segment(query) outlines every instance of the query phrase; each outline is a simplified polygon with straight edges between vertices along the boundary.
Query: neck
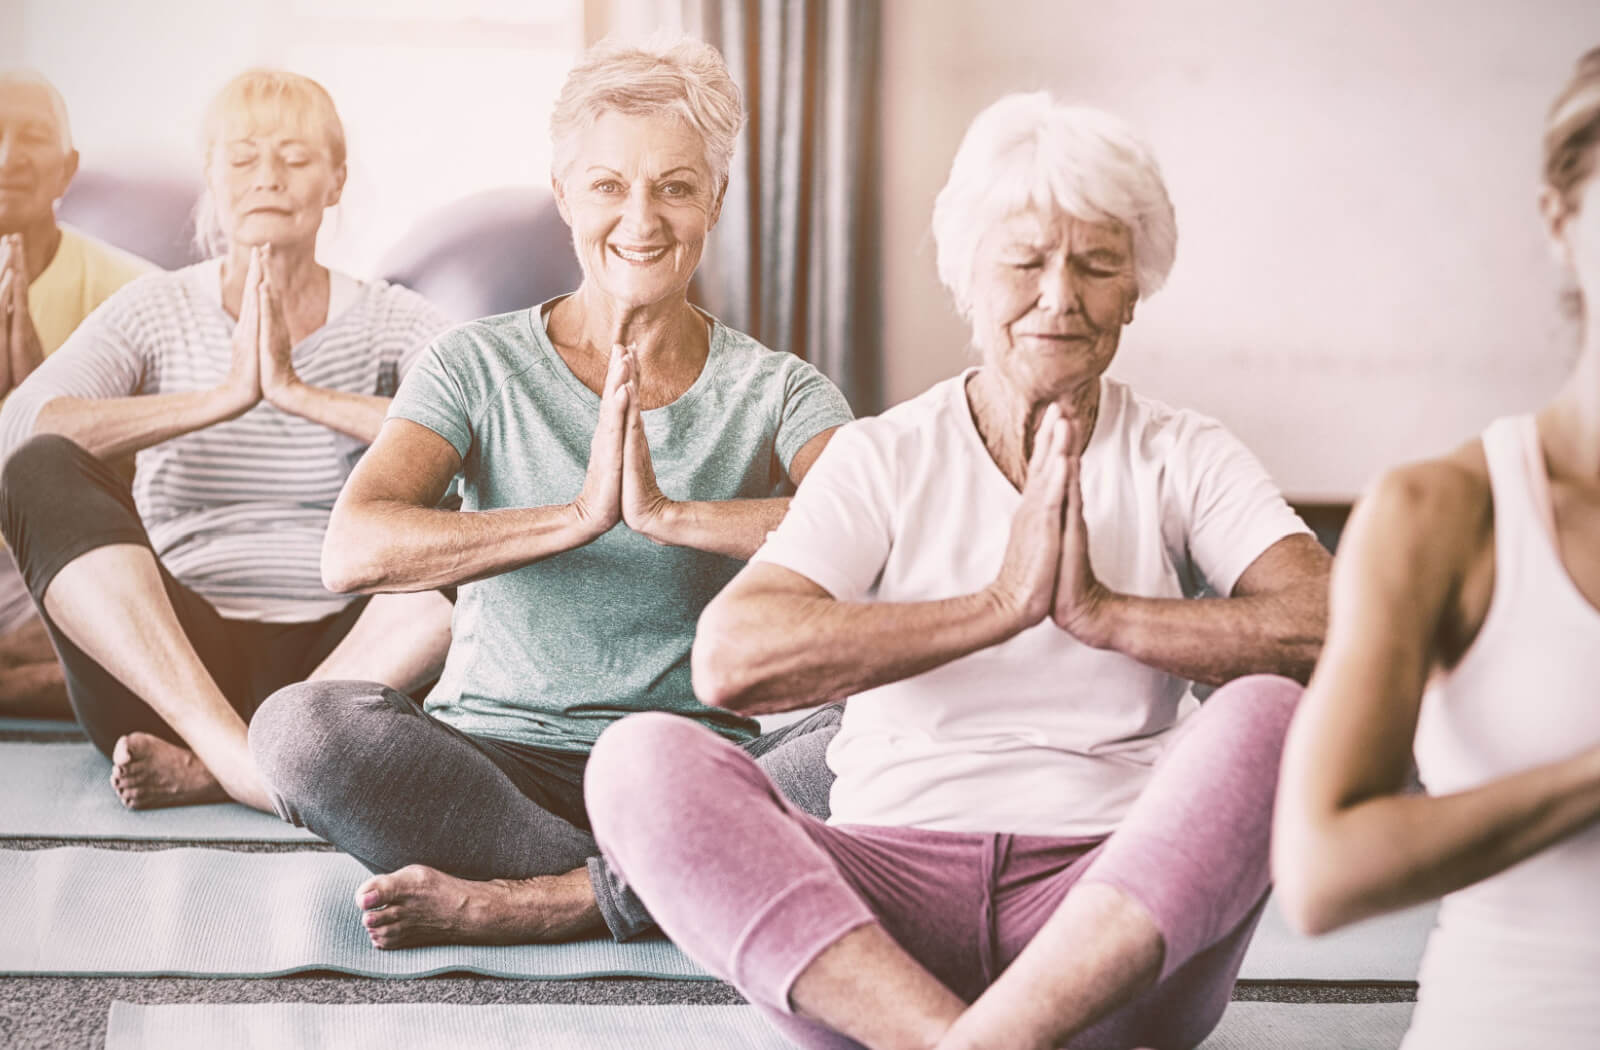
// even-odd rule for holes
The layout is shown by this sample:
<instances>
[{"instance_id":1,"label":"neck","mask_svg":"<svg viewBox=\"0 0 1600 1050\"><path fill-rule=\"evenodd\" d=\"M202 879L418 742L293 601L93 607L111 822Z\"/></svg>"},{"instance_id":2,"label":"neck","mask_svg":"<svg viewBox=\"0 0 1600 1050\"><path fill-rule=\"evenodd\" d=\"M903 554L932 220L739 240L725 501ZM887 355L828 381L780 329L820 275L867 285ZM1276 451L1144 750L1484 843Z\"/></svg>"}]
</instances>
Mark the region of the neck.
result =
<instances>
[{"instance_id":1,"label":"neck","mask_svg":"<svg viewBox=\"0 0 1600 1050\"><path fill-rule=\"evenodd\" d=\"M53 213L35 222L26 224L6 233L20 233L22 237L24 259L29 283L35 281L53 261L61 243L62 233Z\"/></svg>"},{"instance_id":2,"label":"neck","mask_svg":"<svg viewBox=\"0 0 1600 1050\"><path fill-rule=\"evenodd\" d=\"M630 346L641 363L663 357L670 357L695 343L692 337L697 327L703 329L703 322L682 293L661 301L644 306L624 306L585 280L575 293L557 305L555 313L562 315L557 324L564 342L609 356L611 346L618 344Z\"/></svg>"},{"instance_id":3,"label":"neck","mask_svg":"<svg viewBox=\"0 0 1600 1050\"><path fill-rule=\"evenodd\" d=\"M269 265L271 277L285 303L302 301L307 294L316 290L327 277L327 269L316 262L314 243L273 245ZM237 315L250 262L251 245L231 243L222 263L222 291L224 304L231 313Z\"/></svg>"},{"instance_id":4,"label":"neck","mask_svg":"<svg viewBox=\"0 0 1600 1050\"><path fill-rule=\"evenodd\" d=\"M1576 369L1552 402L1539 414L1541 434L1553 467L1557 473L1593 481L1600 481L1600 324L1586 322L1583 346Z\"/></svg>"},{"instance_id":5,"label":"neck","mask_svg":"<svg viewBox=\"0 0 1600 1050\"><path fill-rule=\"evenodd\" d=\"M1097 375L1077 387L1048 394L1023 390L1010 383L998 369L986 365L973 376L968 385L968 401L978 430L997 465L1020 488L1026 479L1026 469L1034 447L1034 437L1045 409L1052 403L1058 405L1071 430L1068 449L1070 455L1081 455L1092 435L1098 413L1101 381Z\"/></svg>"}]
</instances>

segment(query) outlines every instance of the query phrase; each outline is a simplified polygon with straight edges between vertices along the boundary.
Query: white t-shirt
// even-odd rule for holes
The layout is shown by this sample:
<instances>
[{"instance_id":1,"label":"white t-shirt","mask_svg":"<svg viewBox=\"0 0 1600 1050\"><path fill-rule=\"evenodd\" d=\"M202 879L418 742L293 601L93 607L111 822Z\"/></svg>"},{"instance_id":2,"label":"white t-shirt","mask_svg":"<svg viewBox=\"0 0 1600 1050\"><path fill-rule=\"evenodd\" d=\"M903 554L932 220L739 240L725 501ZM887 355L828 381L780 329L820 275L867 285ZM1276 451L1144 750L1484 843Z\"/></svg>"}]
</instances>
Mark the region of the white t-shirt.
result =
<instances>
[{"instance_id":1,"label":"white t-shirt","mask_svg":"<svg viewBox=\"0 0 1600 1050\"><path fill-rule=\"evenodd\" d=\"M827 760L835 773L831 822L1059 836L1103 835L1114 829L1143 788L1172 728L1193 705L1186 682L1122 655L1086 646L1048 620L1000 644L850 698ZM795 570L843 601L927 602L975 593L991 583L999 571L1020 494L994 464L971 417L965 393L968 371L879 416L842 427L807 476L784 520L753 559ZM1101 581L1115 592L1155 598L1195 597L1205 584L1227 596L1244 570L1278 539L1307 531L1254 456L1215 420L1140 397L1119 382L1103 378L1098 421L1082 460L1082 486L1092 565Z\"/></svg>"}]
</instances>

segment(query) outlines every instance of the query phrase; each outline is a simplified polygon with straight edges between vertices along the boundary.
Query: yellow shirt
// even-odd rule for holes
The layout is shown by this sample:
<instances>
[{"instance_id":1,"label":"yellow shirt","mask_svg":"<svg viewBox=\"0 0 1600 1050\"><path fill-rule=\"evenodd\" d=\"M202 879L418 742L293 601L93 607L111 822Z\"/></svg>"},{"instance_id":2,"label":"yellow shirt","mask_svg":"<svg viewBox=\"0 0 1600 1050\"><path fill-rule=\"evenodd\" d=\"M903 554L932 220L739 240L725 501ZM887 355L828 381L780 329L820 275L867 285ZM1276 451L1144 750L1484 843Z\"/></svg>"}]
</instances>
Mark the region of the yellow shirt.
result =
<instances>
[{"instance_id":1,"label":"yellow shirt","mask_svg":"<svg viewBox=\"0 0 1600 1050\"><path fill-rule=\"evenodd\" d=\"M63 225L61 241L54 256L43 272L30 284L28 292L29 310L46 357L61 346L78 324L115 291L133 279L157 268L147 261Z\"/></svg>"}]
</instances>

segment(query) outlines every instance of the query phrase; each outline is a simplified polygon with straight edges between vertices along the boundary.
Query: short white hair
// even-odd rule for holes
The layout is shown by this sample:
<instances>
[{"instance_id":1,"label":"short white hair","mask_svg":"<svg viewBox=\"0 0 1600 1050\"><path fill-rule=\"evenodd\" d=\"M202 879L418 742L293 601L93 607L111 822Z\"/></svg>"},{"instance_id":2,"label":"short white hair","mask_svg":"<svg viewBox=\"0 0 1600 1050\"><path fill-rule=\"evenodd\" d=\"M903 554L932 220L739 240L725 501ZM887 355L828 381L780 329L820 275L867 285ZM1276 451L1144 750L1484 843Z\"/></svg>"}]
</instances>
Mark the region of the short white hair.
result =
<instances>
[{"instance_id":1,"label":"short white hair","mask_svg":"<svg viewBox=\"0 0 1600 1050\"><path fill-rule=\"evenodd\" d=\"M53 117L57 125L62 153L69 154L74 149L66 104L63 96L50 80L36 70L19 68L0 70L0 85L15 84L41 88L45 93Z\"/></svg>"},{"instance_id":2,"label":"short white hair","mask_svg":"<svg viewBox=\"0 0 1600 1050\"><path fill-rule=\"evenodd\" d=\"M979 238L995 223L1026 210L1056 210L1086 221L1121 223L1131 234L1134 267L1141 299L1160 289L1174 262L1177 234L1174 211L1152 150L1124 121L1097 109L1060 103L1047 92L1007 94L975 116L958 149L947 181L935 200L932 223L939 277L951 292L963 318L972 316L971 285Z\"/></svg>"},{"instance_id":3,"label":"short white hair","mask_svg":"<svg viewBox=\"0 0 1600 1050\"><path fill-rule=\"evenodd\" d=\"M684 120L704 141L707 162L719 191L726 187L737 137L744 121L741 91L729 73L722 55L710 44L688 37L658 37L643 41L603 40L589 49L569 73L553 109L550 125L553 177L563 181L576 159L577 137L607 111L646 116L672 114Z\"/></svg>"}]
</instances>

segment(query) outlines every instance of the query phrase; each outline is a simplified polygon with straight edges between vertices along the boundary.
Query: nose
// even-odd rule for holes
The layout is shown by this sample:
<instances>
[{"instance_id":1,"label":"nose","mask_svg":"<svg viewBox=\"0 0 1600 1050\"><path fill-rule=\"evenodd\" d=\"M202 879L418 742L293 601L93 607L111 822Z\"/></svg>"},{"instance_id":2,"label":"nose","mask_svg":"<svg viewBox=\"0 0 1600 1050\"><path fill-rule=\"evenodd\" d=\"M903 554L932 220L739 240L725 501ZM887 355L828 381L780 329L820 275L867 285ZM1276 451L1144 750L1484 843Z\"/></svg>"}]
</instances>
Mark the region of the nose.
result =
<instances>
[{"instance_id":1,"label":"nose","mask_svg":"<svg viewBox=\"0 0 1600 1050\"><path fill-rule=\"evenodd\" d=\"M655 232L659 221L659 216L651 187L645 184L645 180L639 180L638 184L631 188L624 202L620 225L622 231L632 237L640 238L647 237Z\"/></svg>"},{"instance_id":2,"label":"nose","mask_svg":"<svg viewBox=\"0 0 1600 1050\"><path fill-rule=\"evenodd\" d=\"M1048 313L1071 313L1079 307L1079 293L1078 282L1070 264L1065 259L1051 259L1040 271L1039 308Z\"/></svg>"},{"instance_id":3,"label":"nose","mask_svg":"<svg viewBox=\"0 0 1600 1050\"><path fill-rule=\"evenodd\" d=\"M281 190L285 182L285 167L279 158L269 152L263 154L254 166L252 173L254 189Z\"/></svg>"}]
</instances>

